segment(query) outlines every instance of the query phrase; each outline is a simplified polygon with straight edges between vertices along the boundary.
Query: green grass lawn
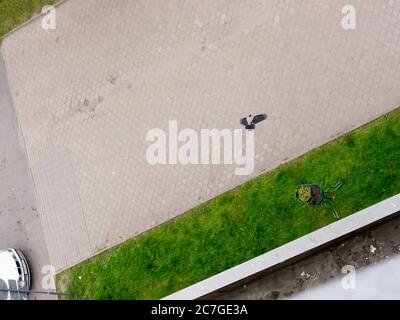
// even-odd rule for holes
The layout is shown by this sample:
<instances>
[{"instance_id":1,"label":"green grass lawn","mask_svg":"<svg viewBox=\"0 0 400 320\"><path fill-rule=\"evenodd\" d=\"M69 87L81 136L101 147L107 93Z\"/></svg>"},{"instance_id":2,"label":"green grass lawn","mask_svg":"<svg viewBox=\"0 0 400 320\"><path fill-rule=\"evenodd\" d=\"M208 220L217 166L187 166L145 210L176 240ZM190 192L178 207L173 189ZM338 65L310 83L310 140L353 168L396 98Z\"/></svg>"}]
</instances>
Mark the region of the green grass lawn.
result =
<instances>
[{"instance_id":1,"label":"green grass lawn","mask_svg":"<svg viewBox=\"0 0 400 320\"><path fill-rule=\"evenodd\" d=\"M55 4L56 0L0 0L0 37L1 37L16 27L28 20L36 13L40 13L43 6L51 4Z\"/></svg>"},{"instance_id":2,"label":"green grass lawn","mask_svg":"<svg viewBox=\"0 0 400 320\"><path fill-rule=\"evenodd\" d=\"M333 222L332 213L322 208L310 208L296 201L294 195L296 187L303 183L314 182L326 187L334 184L339 176L345 184L336 194L335 202L340 215L344 217L396 194L400 192L400 108L396 111L282 166L269 173L264 174L189 211L182 216L66 271L57 276L58 287L71 293L71 299L157 299L246 261Z\"/></svg>"}]
</instances>

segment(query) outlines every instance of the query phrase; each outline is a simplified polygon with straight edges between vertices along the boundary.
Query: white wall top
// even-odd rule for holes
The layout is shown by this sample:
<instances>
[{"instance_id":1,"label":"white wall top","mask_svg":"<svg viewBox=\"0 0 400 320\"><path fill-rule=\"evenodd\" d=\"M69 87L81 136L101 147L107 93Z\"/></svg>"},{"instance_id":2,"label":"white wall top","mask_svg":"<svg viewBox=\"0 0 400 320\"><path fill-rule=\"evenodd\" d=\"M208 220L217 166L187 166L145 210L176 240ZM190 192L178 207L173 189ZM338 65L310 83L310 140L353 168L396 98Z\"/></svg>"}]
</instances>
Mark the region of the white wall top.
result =
<instances>
[{"instance_id":1,"label":"white wall top","mask_svg":"<svg viewBox=\"0 0 400 320\"><path fill-rule=\"evenodd\" d=\"M200 298L262 271L269 269L279 264L318 248L337 239L389 217L400 211L400 194L390 198L333 223L277 248L234 267L163 298L163 300L191 300Z\"/></svg>"}]
</instances>

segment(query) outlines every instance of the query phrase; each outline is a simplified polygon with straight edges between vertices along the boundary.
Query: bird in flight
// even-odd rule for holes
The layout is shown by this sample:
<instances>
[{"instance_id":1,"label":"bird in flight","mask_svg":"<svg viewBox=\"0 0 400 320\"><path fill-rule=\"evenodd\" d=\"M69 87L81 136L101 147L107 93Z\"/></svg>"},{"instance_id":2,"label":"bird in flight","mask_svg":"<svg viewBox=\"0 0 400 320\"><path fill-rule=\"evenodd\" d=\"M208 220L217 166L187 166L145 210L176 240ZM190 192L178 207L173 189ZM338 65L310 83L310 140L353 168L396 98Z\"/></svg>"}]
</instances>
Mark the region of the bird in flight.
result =
<instances>
[{"instance_id":1,"label":"bird in flight","mask_svg":"<svg viewBox=\"0 0 400 320\"><path fill-rule=\"evenodd\" d=\"M240 122L244 127L245 125L245 129L250 130L254 130L256 124L265 120L266 118L267 120L267 115L265 114L261 114L253 116L251 115L250 115L247 117L241 119Z\"/></svg>"}]
</instances>

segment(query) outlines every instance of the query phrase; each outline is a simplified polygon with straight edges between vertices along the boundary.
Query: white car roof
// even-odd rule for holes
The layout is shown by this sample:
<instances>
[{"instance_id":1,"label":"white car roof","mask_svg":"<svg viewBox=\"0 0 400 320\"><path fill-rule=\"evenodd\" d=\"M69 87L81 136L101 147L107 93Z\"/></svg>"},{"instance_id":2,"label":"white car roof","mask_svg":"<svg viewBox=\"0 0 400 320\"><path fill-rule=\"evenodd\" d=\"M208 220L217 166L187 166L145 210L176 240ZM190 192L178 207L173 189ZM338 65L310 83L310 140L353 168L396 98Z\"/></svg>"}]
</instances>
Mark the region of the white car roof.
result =
<instances>
[{"instance_id":1,"label":"white car roof","mask_svg":"<svg viewBox=\"0 0 400 320\"><path fill-rule=\"evenodd\" d=\"M15 280L18 284L19 276L17 266L15 261L11 255L8 251L4 250L5 251L0 251L0 278L8 284L9 279L10 280Z\"/></svg>"}]
</instances>

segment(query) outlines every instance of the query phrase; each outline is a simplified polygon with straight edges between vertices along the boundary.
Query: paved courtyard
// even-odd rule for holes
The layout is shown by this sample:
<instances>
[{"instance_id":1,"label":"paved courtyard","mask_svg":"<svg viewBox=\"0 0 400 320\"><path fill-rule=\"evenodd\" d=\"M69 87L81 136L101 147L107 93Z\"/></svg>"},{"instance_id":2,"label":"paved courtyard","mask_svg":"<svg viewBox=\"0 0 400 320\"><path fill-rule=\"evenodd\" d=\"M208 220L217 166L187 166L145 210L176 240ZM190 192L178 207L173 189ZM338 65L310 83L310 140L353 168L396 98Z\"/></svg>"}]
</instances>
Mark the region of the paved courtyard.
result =
<instances>
[{"instance_id":1,"label":"paved courtyard","mask_svg":"<svg viewBox=\"0 0 400 320\"><path fill-rule=\"evenodd\" d=\"M7 68L10 88L23 138L36 191L36 200L51 260L58 270L62 270L170 219L197 205L255 176L330 140L334 137L368 122L400 105L400 1L352 0L321 1L317 0L264 0L250 1L228 0L138 0L134 1L118 0L66 0L57 9L57 29L45 31L41 27L41 20L37 19L6 37L0 45ZM239 119L250 113L268 113L269 119L257 127L255 134L255 170L251 176L235 176L235 165L174 165L152 166L146 162L146 133L153 128L167 129L169 120L177 120L179 128L240 128ZM344 30L341 26L342 6L352 4L357 10L357 30Z\"/></svg>"},{"instance_id":2,"label":"paved courtyard","mask_svg":"<svg viewBox=\"0 0 400 320\"><path fill-rule=\"evenodd\" d=\"M48 291L54 289L53 284L45 279L48 274L50 263L39 214L35 203L34 190L25 153L23 148L23 144L18 142L20 137L16 118L8 88L4 63L0 56L0 251L9 248L17 248L23 251L30 265L32 280L32 291ZM54 296L31 294L29 299L54 299Z\"/></svg>"}]
</instances>

